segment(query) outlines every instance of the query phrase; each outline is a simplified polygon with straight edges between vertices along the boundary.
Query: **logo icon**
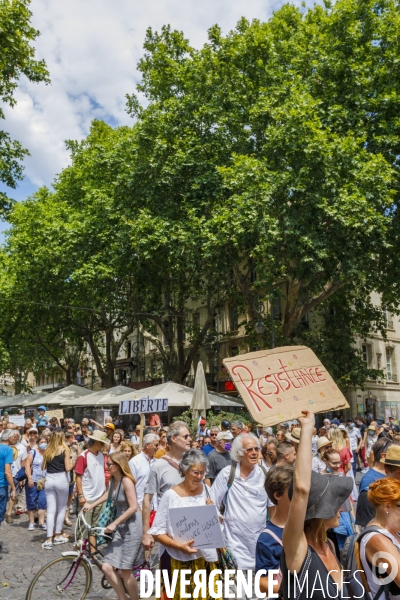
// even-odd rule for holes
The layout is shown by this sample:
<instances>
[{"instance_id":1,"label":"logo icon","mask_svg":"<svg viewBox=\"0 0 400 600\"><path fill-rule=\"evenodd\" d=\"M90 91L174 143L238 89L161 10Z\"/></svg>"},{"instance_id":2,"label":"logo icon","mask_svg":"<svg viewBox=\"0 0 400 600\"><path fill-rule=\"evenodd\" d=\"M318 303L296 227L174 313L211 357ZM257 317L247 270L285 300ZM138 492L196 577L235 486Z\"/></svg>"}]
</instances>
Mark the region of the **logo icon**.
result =
<instances>
[{"instance_id":1,"label":"logo icon","mask_svg":"<svg viewBox=\"0 0 400 600\"><path fill-rule=\"evenodd\" d=\"M397 562L393 556L388 553L383 551L379 551L374 554L372 558L372 576L375 583L379 585L385 585L390 583L394 581L397 575L398 571L398 566ZM387 570L390 564L391 572L385 577L383 577ZM381 562L377 565L378 560L382 561L383 558L384 562Z\"/></svg>"}]
</instances>

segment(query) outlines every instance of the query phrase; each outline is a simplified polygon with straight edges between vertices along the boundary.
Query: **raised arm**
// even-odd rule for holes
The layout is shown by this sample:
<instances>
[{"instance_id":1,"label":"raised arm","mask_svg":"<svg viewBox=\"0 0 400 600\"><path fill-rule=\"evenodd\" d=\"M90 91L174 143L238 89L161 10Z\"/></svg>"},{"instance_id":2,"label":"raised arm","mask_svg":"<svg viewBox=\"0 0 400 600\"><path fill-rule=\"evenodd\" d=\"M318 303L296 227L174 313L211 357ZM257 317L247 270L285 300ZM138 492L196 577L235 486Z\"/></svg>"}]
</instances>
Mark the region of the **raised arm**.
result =
<instances>
[{"instance_id":1,"label":"raised arm","mask_svg":"<svg viewBox=\"0 0 400 600\"><path fill-rule=\"evenodd\" d=\"M293 494L290 506L288 518L283 534L283 545L287 567L291 572L300 570L306 556L308 544L304 532L304 524L308 500L311 485L312 455L311 450L313 430L315 423L315 419L314 414L308 411L302 411L305 416L298 419L301 425L301 435L296 458L293 485Z\"/></svg>"}]
</instances>

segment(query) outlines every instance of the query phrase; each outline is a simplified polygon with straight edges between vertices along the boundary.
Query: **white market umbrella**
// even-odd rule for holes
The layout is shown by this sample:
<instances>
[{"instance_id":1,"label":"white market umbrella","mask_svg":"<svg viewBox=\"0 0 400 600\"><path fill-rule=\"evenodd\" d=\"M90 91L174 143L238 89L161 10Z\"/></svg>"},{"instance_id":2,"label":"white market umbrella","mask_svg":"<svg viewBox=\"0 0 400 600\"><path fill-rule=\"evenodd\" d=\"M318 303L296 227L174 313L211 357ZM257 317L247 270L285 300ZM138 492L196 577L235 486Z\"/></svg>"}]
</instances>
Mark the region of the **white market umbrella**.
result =
<instances>
[{"instance_id":1,"label":"white market umbrella","mask_svg":"<svg viewBox=\"0 0 400 600\"><path fill-rule=\"evenodd\" d=\"M137 399L150 397L152 399L168 399L168 406L190 408L191 406L194 389L183 385L172 382L166 382L161 384L137 390L132 389L129 393L115 398L108 403L108 406L119 405L120 401L136 400ZM208 393L211 406L228 407L234 407L241 408L245 405L242 400L238 398L233 399L215 392Z\"/></svg>"},{"instance_id":2,"label":"white market umbrella","mask_svg":"<svg viewBox=\"0 0 400 600\"><path fill-rule=\"evenodd\" d=\"M210 410L211 406L202 361L199 361L197 366L195 379L194 390L190 407L192 411L193 418L195 418L202 414L206 417L206 410Z\"/></svg>"},{"instance_id":3,"label":"white market umbrella","mask_svg":"<svg viewBox=\"0 0 400 600\"><path fill-rule=\"evenodd\" d=\"M11 397L7 397L1 398L0 396L0 408L5 409L11 407L25 406L28 401L38 400L44 397L48 394L41 392L37 394L31 394L21 393L17 395Z\"/></svg>"},{"instance_id":4,"label":"white market umbrella","mask_svg":"<svg viewBox=\"0 0 400 600\"><path fill-rule=\"evenodd\" d=\"M47 395L39 400L28 401L24 406L31 407L42 405L49 406L59 405L63 402L67 400L78 400L83 397L94 393L93 391L73 384L71 385Z\"/></svg>"},{"instance_id":5,"label":"white market umbrella","mask_svg":"<svg viewBox=\"0 0 400 600\"><path fill-rule=\"evenodd\" d=\"M95 392L82 400L78 399L78 406L81 407L108 406L111 400L113 400L117 397L128 393L132 393L133 389L123 385L119 385L112 388L105 389ZM73 399L69 399L62 402L61 405L62 407L67 406L73 406L77 405L77 401Z\"/></svg>"}]
</instances>

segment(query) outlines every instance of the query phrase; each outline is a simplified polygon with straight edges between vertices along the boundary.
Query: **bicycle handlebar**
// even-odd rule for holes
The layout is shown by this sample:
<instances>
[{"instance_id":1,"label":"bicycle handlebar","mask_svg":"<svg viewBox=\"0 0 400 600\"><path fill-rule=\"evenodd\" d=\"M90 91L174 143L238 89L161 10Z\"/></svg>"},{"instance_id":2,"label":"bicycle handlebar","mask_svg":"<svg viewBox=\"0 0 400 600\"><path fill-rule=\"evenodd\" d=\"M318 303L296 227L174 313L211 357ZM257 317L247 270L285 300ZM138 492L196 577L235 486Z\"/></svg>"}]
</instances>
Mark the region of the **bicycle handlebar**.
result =
<instances>
[{"instance_id":1,"label":"bicycle handlebar","mask_svg":"<svg viewBox=\"0 0 400 600\"><path fill-rule=\"evenodd\" d=\"M84 524L88 530L89 534L92 532L97 531L99 532L98 535L103 536L109 539L112 539L110 535L104 533L106 528L102 527L93 527L87 523L86 519L84 518L84 514L83 509L80 514L79 512L78 518L81 518Z\"/></svg>"}]
</instances>

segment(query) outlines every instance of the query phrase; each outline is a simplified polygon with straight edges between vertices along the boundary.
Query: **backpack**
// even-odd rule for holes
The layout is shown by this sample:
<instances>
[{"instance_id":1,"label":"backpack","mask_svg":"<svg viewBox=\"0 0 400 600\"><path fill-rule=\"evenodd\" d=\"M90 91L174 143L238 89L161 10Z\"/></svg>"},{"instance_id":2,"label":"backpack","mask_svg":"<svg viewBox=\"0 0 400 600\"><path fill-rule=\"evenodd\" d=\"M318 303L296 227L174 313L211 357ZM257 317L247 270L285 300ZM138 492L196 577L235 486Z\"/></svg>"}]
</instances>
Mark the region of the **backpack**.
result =
<instances>
[{"instance_id":1,"label":"backpack","mask_svg":"<svg viewBox=\"0 0 400 600\"><path fill-rule=\"evenodd\" d=\"M368 526L360 533L351 535L346 540L340 554L341 561L344 570L349 571L348 580L345 582L353 598L359 598L359 600L378 600L384 592L386 600L389 598L389 593L390 583L381 586L375 596L372 595L361 561L360 554L360 541L365 535L371 532L380 532L380 528L376 526ZM364 587L364 594L360 595Z\"/></svg>"}]
</instances>

